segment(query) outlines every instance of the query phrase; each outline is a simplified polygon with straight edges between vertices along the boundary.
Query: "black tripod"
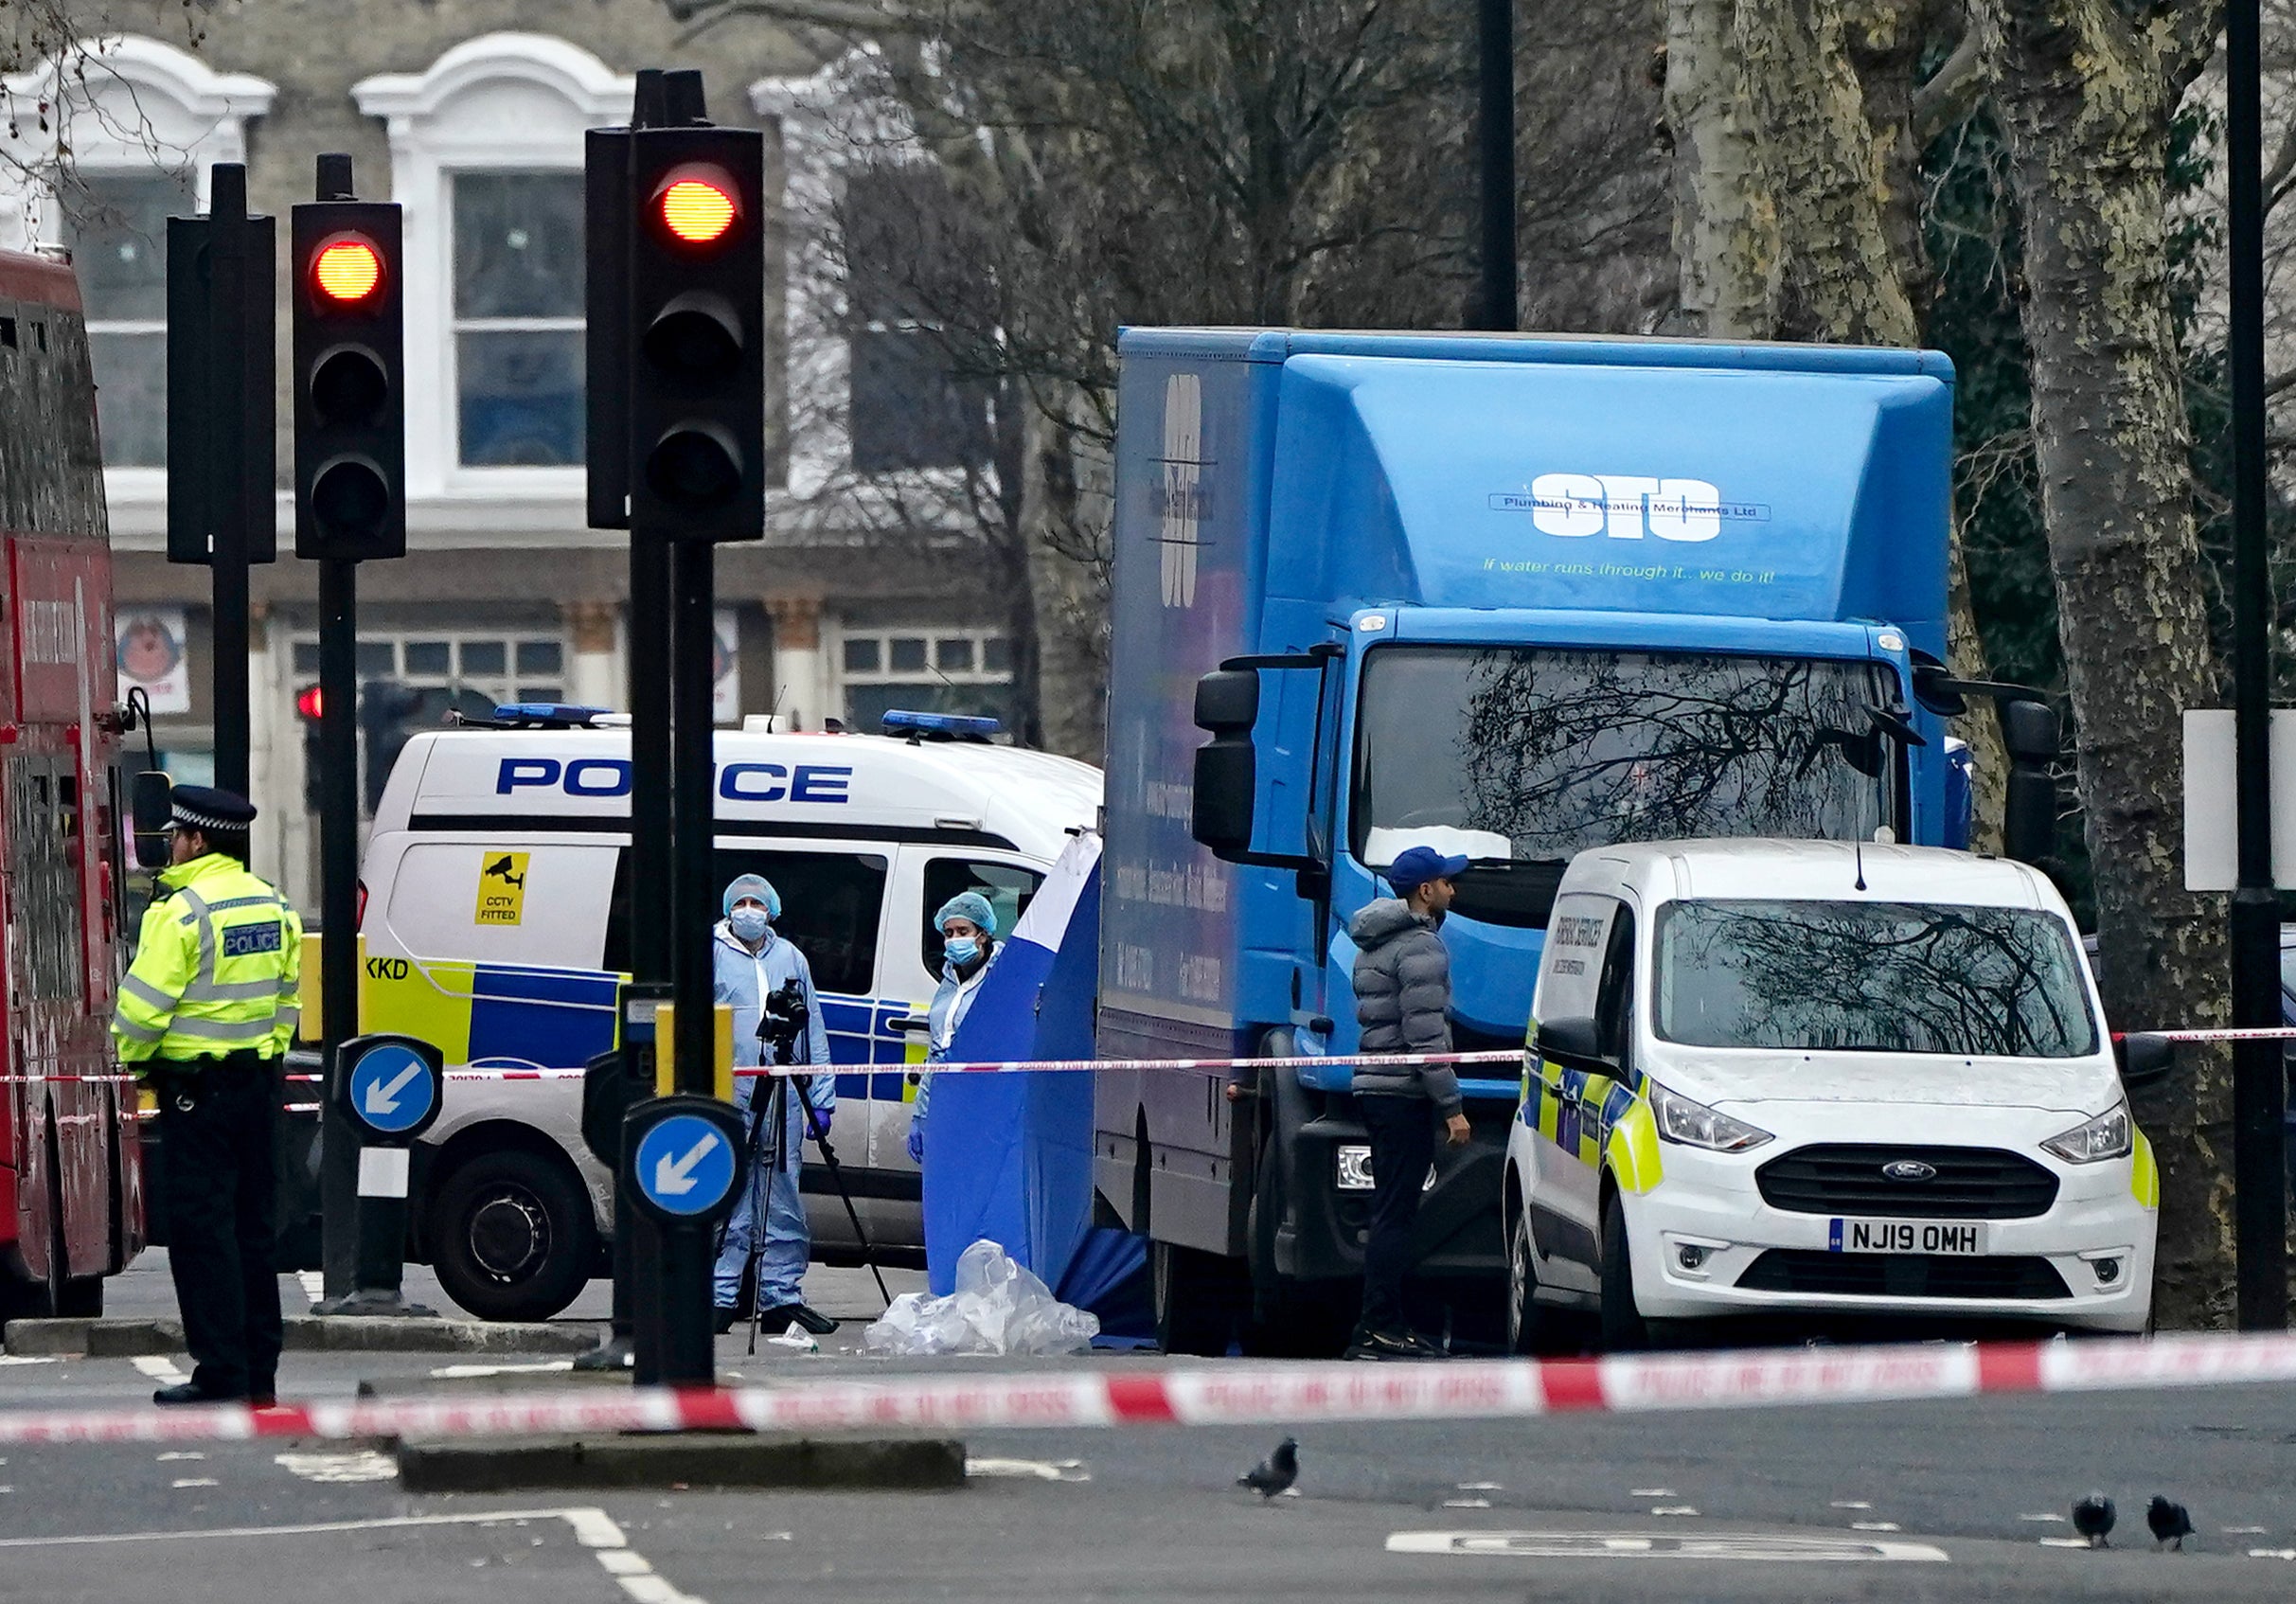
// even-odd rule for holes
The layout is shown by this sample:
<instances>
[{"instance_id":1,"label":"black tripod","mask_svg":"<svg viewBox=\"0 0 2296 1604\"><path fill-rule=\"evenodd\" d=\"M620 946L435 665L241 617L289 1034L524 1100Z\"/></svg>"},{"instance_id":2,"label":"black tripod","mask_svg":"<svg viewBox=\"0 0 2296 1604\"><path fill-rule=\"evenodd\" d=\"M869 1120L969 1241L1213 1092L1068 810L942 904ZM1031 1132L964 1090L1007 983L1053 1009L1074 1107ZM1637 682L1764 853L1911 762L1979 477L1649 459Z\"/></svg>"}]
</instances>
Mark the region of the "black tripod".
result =
<instances>
[{"instance_id":1,"label":"black tripod","mask_svg":"<svg viewBox=\"0 0 2296 1604\"><path fill-rule=\"evenodd\" d=\"M800 1137L810 1132L847 1214L863 1256L888 1309L892 1300L856 1206L842 1176L842 1167L810 1095L810 1077L775 1075L768 1093L752 1093L748 1143L751 1159L751 1235L743 1279L751 1290L749 1353L754 1354L763 1310L757 1281L766 1230L771 1181L785 1160L787 1089L795 1087L804 1117ZM764 1000L756 1034L775 1067L810 1061L798 1057L811 1015L798 982L792 980Z\"/></svg>"}]
</instances>

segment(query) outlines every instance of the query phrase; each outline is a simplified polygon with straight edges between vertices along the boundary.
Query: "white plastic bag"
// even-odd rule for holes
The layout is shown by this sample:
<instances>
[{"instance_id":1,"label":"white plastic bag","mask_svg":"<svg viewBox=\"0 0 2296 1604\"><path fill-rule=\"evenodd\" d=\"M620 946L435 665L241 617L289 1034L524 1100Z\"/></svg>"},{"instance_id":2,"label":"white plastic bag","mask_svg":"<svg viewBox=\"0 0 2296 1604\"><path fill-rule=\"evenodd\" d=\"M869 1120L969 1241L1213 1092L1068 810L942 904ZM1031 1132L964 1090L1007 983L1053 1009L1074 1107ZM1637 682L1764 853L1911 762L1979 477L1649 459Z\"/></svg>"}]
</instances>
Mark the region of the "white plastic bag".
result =
<instances>
[{"instance_id":1,"label":"white plastic bag","mask_svg":"<svg viewBox=\"0 0 2296 1604\"><path fill-rule=\"evenodd\" d=\"M1059 1302L1039 1277L1015 1262L997 1242L984 1239L970 1246L959 1258L952 1294L937 1298L922 1292L904 1293L863 1332L863 1351L891 1358L950 1354L1050 1356L1086 1351L1100 1328L1097 1316Z\"/></svg>"}]
</instances>

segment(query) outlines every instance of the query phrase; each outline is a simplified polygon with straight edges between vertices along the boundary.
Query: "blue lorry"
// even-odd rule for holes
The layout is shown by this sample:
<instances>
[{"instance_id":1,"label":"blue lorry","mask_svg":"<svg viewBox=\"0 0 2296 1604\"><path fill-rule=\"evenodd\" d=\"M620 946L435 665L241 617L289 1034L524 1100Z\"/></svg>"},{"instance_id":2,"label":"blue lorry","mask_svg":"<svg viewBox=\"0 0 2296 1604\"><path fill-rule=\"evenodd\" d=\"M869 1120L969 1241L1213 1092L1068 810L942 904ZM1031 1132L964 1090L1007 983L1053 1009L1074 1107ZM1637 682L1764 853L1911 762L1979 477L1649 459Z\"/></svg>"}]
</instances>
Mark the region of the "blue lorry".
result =
<instances>
[{"instance_id":1,"label":"blue lorry","mask_svg":"<svg viewBox=\"0 0 2296 1604\"><path fill-rule=\"evenodd\" d=\"M1937 352L1639 339L1134 329L1121 335L1098 1045L1102 1058L1326 1056L1354 1048L1349 916L1384 891L1378 872L1409 844L1470 857L1444 934L1453 959L1453 1032L1460 1049L1519 1048L1557 880L1579 848L1618 841L1739 834L1964 845L1967 821L1944 723L1972 687L1944 677L1953 369ZM1249 1073L1102 1072L1096 1093L1095 1178L1101 1214L1148 1237L1159 1332L1170 1351L1225 1352L1231 1341L1325 1348L1345 1334L1369 1205L1368 1149L1344 1066ZM1468 1323L1503 1307L1499 1191L1516 1074L1489 1067L1462 1074L1473 1140L1438 1157L1421 1216L1421 1265ZM2034 703L2008 703L2013 808L2045 819L2055 721Z\"/></svg>"}]
</instances>

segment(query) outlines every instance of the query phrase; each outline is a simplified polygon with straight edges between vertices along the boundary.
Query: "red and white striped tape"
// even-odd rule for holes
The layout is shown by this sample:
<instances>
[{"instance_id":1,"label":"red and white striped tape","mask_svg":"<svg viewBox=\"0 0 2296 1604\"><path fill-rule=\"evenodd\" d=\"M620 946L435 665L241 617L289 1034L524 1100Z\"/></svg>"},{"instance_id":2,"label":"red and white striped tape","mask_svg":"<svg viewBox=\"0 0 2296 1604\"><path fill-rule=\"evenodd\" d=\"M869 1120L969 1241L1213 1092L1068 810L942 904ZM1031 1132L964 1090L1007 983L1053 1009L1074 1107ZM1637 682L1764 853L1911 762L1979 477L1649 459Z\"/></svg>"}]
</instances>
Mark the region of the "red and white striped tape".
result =
<instances>
[{"instance_id":1,"label":"red and white striped tape","mask_svg":"<svg viewBox=\"0 0 2296 1604\"><path fill-rule=\"evenodd\" d=\"M464 1400L435 1399L291 1405L263 1410L229 1405L174 1409L0 1413L0 1443L141 1442L286 1437L507 1436L575 1432L633 1432L743 1428L760 1431L1081 1428L1142 1425L1220 1426L1535 1417L1557 1413L1713 1410L2027 1394L2202 1387L2296 1381L2296 1335L2258 1334L2057 1342L1904 1346L1614 1357L1567 1361L1495 1360L1417 1363L1254 1365L796 1382L774 1388L581 1391Z\"/></svg>"},{"instance_id":2,"label":"red and white striped tape","mask_svg":"<svg viewBox=\"0 0 2296 1604\"><path fill-rule=\"evenodd\" d=\"M2143 1032L2114 1032L2115 1040L2121 1040L2129 1035L2142 1034L2180 1043L2253 1041L2296 1041L2296 1026L2272 1026L2269 1027L2200 1027Z\"/></svg>"}]
</instances>

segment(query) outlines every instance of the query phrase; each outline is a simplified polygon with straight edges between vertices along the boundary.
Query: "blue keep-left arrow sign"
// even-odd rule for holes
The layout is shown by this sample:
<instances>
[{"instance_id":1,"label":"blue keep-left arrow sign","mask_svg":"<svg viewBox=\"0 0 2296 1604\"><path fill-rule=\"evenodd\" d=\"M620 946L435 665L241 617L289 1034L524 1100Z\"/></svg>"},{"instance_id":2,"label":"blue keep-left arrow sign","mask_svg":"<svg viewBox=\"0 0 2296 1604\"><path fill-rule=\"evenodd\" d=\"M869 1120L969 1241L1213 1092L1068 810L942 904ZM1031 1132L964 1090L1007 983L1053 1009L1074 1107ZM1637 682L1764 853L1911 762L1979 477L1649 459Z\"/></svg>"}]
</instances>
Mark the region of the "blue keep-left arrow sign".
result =
<instances>
[{"instance_id":1,"label":"blue keep-left arrow sign","mask_svg":"<svg viewBox=\"0 0 2296 1604\"><path fill-rule=\"evenodd\" d=\"M378 1132L396 1135L415 1129L430 1112L437 1099L436 1080L430 1064L413 1049L397 1043L383 1043L363 1053L353 1065L348 1078L348 1097L356 1116Z\"/></svg>"},{"instance_id":2,"label":"blue keep-left arrow sign","mask_svg":"<svg viewBox=\"0 0 2296 1604\"><path fill-rule=\"evenodd\" d=\"M698 1115L680 1114L660 1119L644 1132L633 1156L634 1180L650 1203L667 1214L698 1217L714 1211L730 1194L736 1179L735 1146L718 1123Z\"/></svg>"}]
</instances>

